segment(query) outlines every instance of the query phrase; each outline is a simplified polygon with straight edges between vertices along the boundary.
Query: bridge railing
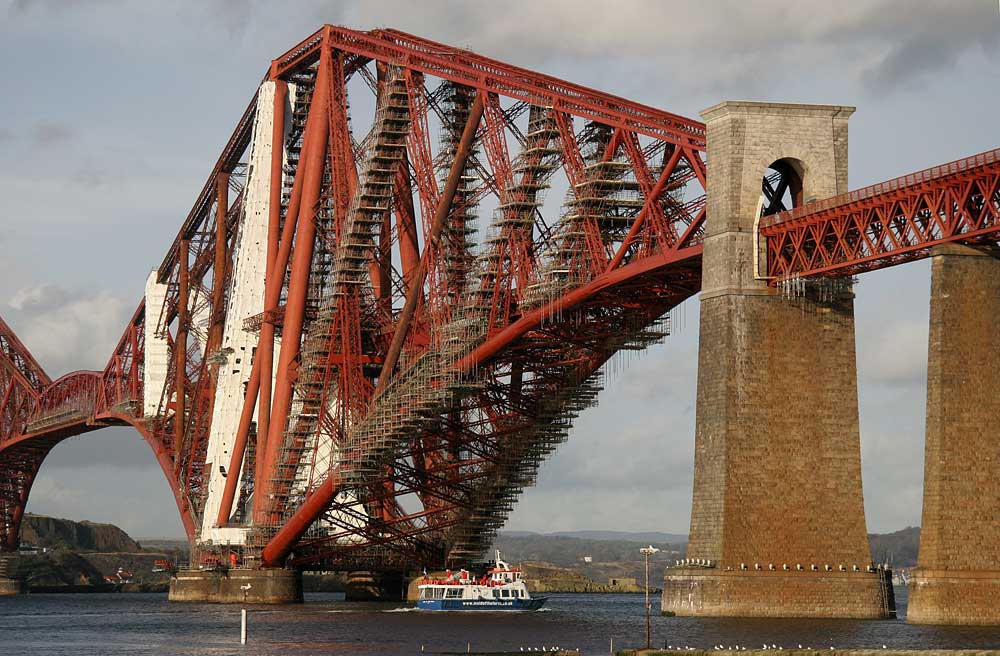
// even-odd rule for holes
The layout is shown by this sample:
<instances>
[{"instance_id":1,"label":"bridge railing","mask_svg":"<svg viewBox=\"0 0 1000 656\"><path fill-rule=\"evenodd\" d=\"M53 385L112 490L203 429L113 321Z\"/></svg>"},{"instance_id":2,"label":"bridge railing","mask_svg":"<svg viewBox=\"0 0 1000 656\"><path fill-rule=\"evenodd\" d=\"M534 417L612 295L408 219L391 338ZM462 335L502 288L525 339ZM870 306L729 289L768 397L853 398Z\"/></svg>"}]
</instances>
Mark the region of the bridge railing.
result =
<instances>
[{"instance_id":1,"label":"bridge railing","mask_svg":"<svg viewBox=\"0 0 1000 656\"><path fill-rule=\"evenodd\" d=\"M794 221L823 211L866 200L889 193L911 188L955 174L961 173L1000 161L1000 148L998 148L901 176L829 198L816 201L779 213L761 219L761 228L766 228Z\"/></svg>"},{"instance_id":2,"label":"bridge railing","mask_svg":"<svg viewBox=\"0 0 1000 656\"><path fill-rule=\"evenodd\" d=\"M66 375L55 381L43 391L37 402L35 410L26 427L26 432L31 433L90 418L95 412L96 403L102 380L102 372L90 371L78 371Z\"/></svg>"}]
</instances>

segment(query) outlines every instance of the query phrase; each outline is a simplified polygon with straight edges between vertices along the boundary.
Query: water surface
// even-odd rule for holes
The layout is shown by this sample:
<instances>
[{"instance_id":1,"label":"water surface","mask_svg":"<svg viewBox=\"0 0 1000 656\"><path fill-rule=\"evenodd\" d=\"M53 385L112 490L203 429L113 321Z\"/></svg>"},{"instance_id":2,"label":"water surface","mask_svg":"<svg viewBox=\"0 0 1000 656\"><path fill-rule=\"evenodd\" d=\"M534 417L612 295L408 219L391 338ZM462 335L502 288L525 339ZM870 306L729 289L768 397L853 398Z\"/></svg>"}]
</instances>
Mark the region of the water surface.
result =
<instances>
[{"instance_id":1,"label":"water surface","mask_svg":"<svg viewBox=\"0 0 1000 656\"><path fill-rule=\"evenodd\" d=\"M343 602L341 595L307 593L305 605L250 607L249 642L244 648L239 645L240 612L236 606L169 603L164 594L80 594L76 595L34 595L0 598L0 654L71 656L142 654L200 656L204 655L293 656L320 654L417 655L423 647L427 652L499 649L512 650L555 646L580 649L582 654L607 654L613 638L616 649L643 644L644 630L643 595L552 594L545 610L533 613L440 613L416 611L399 604L364 604ZM924 627L907 625L901 620L889 621L672 618L653 616L654 644L709 648L718 644L754 647L775 644L789 648L801 645L816 648L943 648L1000 649L1000 627ZM905 612L906 590L896 589L901 615Z\"/></svg>"}]
</instances>

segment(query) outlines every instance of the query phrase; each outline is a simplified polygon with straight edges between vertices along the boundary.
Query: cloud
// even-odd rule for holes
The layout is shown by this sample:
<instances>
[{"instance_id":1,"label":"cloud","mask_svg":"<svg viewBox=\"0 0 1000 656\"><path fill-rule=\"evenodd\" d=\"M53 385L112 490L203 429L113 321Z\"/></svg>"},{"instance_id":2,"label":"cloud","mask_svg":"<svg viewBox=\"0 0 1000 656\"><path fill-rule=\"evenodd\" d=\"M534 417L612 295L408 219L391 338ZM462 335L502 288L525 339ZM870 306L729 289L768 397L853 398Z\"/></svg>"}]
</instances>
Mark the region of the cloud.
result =
<instances>
[{"instance_id":1,"label":"cloud","mask_svg":"<svg viewBox=\"0 0 1000 656\"><path fill-rule=\"evenodd\" d=\"M44 147L58 145L62 144L72 139L74 135L73 131L68 125L57 122L39 122L33 128L31 132L32 141L36 146Z\"/></svg>"},{"instance_id":2,"label":"cloud","mask_svg":"<svg viewBox=\"0 0 1000 656\"><path fill-rule=\"evenodd\" d=\"M23 342L53 379L66 372L78 369L102 369L121 335L133 309L129 302L108 290L71 290L50 284L40 284L19 289L8 304L12 311L9 321Z\"/></svg>"},{"instance_id":3,"label":"cloud","mask_svg":"<svg viewBox=\"0 0 1000 656\"><path fill-rule=\"evenodd\" d=\"M920 526L923 495L923 432L922 420L909 431L905 421L898 425L878 430L868 431L862 441L862 465L864 485L866 518L869 532L889 532L908 526Z\"/></svg>"},{"instance_id":4,"label":"cloud","mask_svg":"<svg viewBox=\"0 0 1000 656\"><path fill-rule=\"evenodd\" d=\"M951 69L967 50L995 50L998 15L995 4L984 2L939 2L913 3L906 0L855 0L849 3L806 1L790 4L782 0L704 2L693 0L666 3L653 0L621 0L611 5L600 0L511 0L500 11L494 4L435 1L416 3L400 1L331 3L319 0L298 3L293 15L281 4L219 0L185 6L104 2L81 8L52 0L19 1L12 5L12 21L23 29L38 30L72 26L77 39L101 40L133 30L137 24L155 23L158 27L143 40L146 47L174 48L175 40L166 36L178 28L192 36L208 34L230 46L274 43L277 35L286 41L276 51L259 53L269 59L326 22L364 29L390 26L524 65L541 61L565 59L579 66L581 58L602 68L617 62L627 62L625 78L648 77L703 90L723 84L749 91L766 92L777 75L787 76L835 70L863 81L868 92L883 92L926 75ZM640 67L647 69L641 77L633 73Z\"/></svg>"},{"instance_id":5,"label":"cloud","mask_svg":"<svg viewBox=\"0 0 1000 656\"><path fill-rule=\"evenodd\" d=\"M64 304L69 298L68 292L57 286L43 283L35 286L22 288L15 293L9 302L9 306L14 310L27 312L35 314L41 313Z\"/></svg>"},{"instance_id":6,"label":"cloud","mask_svg":"<svg viewBox=\"0 0 1000 656\"><path fill-rule=\"evenodd\" d=\"M931 75L952 69L963 54L969 51L991 52L997 50L1000 40L997 35L1000 28L1000 12L996 4L987 2L941 2L916 4L897 0L881 6L871 6L860 18L872 26L866 31L862 24L855 27L859 34L882 39L884 55L863 71L862 80L871 91L883 91L915 82Z\"/></svg>"},{"instance_id":7,"label":"cloud","mask_svg":"<svg viewBox=\"0 0 1000 656\"><path fill-rule=\"evenodd\" d=\"M864 372L864 382L868 384L895 386L922 386L926 381L928 342L928 323L917 318L906 318L883 322L881 329L872 339L859 343L859 370Z\"/></svg>"}]
</instances>

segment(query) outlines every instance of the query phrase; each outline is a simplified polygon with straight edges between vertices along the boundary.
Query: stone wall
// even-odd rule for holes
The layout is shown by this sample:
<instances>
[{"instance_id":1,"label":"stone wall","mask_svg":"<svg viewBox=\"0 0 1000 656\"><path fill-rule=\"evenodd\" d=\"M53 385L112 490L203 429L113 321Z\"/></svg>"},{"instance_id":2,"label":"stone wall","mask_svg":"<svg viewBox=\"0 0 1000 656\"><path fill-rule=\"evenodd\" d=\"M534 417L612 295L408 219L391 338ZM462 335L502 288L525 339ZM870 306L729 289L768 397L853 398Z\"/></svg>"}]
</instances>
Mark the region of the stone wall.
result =
<instances>
[{"instance_id":1,"label":"stone wall","mask_svg":"<svg viewBox=\"0 0 1000 656\"><path fill-rule=\"evenodd\" d=\"M908 621L916 623L975 624L1000 624L1000 428L1000 289L1000 259L960 245L937 246L932 254L932 268L923 516L918 560L908 608Z\"/></svg>"},{"instance_id":2,"label":"stone wall","mask_svg":"<svg viewBox=\"0 0 1000 656\"><path fill-rule=\"evenodd\" d=\"M170 579L169 601L213 603L292 603L303 602L301 573L293 570L275 569L251 570L230 569L223 571L180 570Z\"/></svg>"},{"instance_id":3,"label":"stone wall","mask_svg":"<svg viewBox=\"0 0 1000 656\"><path fill-rule=\"evenodd\" d=\"M671 568L667 573L662 602L662 612L679 616L769 617L794 617L876 619L895 616L891 584L887 583L886 571L867 572L813 571L723 571Z\"/></svg>"},{"instance_id":4,"label":"stone wall","mask_svg":"<svg viewBox=\"0 0 1000 656\"><path fill-rule=\"evenodd\" d=\"M870 565L862 497L855 352L853 294L849 279L800 286L791 298L762 280L764 246L755 239L762 177L771 164L782 159L802 177L803 199L824 198L847 190L847 121L854 108L756 103L724 103L705 111L708 149L707 218L703 262L692 518L687 557L713 562L714 570L689 572L668 570L664 584L663 611L681 614L877 617L888 615L878 576L856 571ZM827 566L839 572L842 565L851 575L828 577ZM685 606L695 586L700 601ZM787 567L795 570L795 576L776 575Z\"/></svg>"}]
</instances>

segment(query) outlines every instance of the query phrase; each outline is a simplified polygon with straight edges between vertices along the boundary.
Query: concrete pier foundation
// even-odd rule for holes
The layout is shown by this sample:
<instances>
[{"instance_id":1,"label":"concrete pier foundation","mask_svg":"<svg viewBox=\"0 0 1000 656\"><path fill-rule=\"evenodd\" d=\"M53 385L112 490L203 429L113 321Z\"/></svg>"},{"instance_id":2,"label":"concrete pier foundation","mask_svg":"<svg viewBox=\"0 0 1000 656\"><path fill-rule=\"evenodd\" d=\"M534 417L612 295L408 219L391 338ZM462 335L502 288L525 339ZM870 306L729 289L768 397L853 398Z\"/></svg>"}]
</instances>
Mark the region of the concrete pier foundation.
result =
<instances>
[{"instance_id":1,"label":"concrete pier foundation","mask_svg":"<svg viewBox=\"0 0 1000 656\"><path fill-rule=\"evenodd\" d=\"M1000 428L1000 262L995 253L989 254L959 245L947 245L934 248L932 263L923 516L917 568L911 582L907 622L921 624L1000 624Z\"/></svg>"},{"instance_id":2,"label":"concrete pier foundation","mask_svg":"<svg viewBox=\"0 0 1000 656\"><path fill-rule=\"evenodd\" d=\"M23 592L23 586L21 581L14 579L0 578L0 596L12 596L20 594Z\"/></svg>"},{"instance_id":3,"label":"concrete pier foundation","mask_svg":"<svg viewBox=\"0 0 1000 656\"><path fill-rule=\"evenodd\" d=\"M301 573L295 570L275 569L248 570L244 569L214 570L213 571L191 570L180 570L171 578L168 597L170 601L211 603L239 603L272 604L299 603L303 601Z\"/></svg>"},{"instance_id":4,"label":"concrete pier foundation","mask_svg":"<svg viewBox=\"0 0 1000 656\"><path fill-rule=\"evenodd\" d=\"M15 578L14 579L17 554L10 554L0 554L0 596L11 596L19 594L23 592L23 582Z\"/></svg>"},{"instance_id":5,"label":"concrete pier foundation","mask_svg":"<svg viewBox=\"0 0 1000 656\"><path fill-rule=\"evenodd\" d=\"M853 289L850 279L830 280L775 289L763 279L765 250L755 237L763 177L770 166L794 172L800 199L825 198L847 190L847 122L853 107L725 103L705 111L708 146L708 201L701 306L693 508L687 557L699 565L667 568L661 610L678 615L878 618L893 615L891 586L886 586L884 572L871 571L862 497L854 331Z\"/></svg>"}]
</instances>

